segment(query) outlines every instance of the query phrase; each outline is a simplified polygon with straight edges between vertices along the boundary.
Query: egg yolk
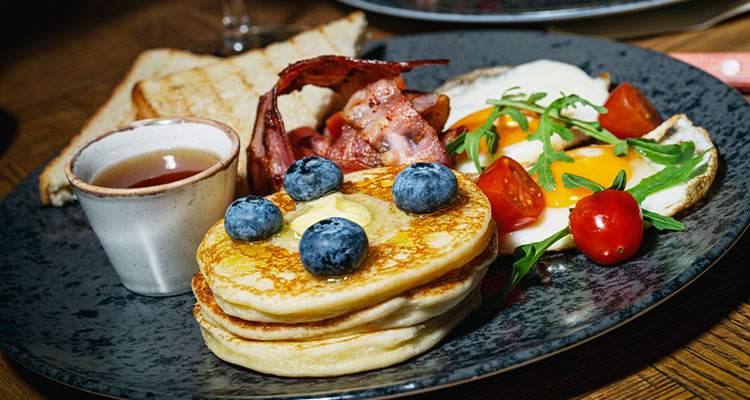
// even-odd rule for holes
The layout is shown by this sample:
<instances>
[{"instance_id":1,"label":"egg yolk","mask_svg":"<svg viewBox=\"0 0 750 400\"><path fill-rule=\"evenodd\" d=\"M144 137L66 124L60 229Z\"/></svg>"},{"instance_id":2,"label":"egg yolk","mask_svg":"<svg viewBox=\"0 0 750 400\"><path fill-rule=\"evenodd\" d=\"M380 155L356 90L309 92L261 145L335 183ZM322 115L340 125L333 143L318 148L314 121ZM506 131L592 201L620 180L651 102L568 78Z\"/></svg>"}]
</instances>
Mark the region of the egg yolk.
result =
<instances>
[{"instance_id":1,"label":"egg yolk","mask_svg":"<svg viewBox=\"0 0 750 400\"><path fill-rule=\"evenodd\" d=\"M613 146L595 145L582 147L566 151L566 154L573 158L573 163L559 161L551 163L550 167L556 182L555 190L549 192L544 190L544 195L547 207L556 208L569 207L575 205L577 201L586 196L593 194L591 190L582 187L571 189L566 188L562 182L562 174L567 173L581 176L597 183L606 188L610 186L620 170L625 170L628 179L631 175L631 167L632 159L630 151L626 156L620 157L615 156ZM537 174L532 177L537 180Z\"/></svg>"},{"instance_id":2,"label":"egg yolk","mask_svg":"<svg viewBox=\"0 0 750 400\"><path fill-rule=\"evenodd\" d=\"M498 142L498 151L494 154L498 156L502 148L506 147L519 142L526 141L528 135L536 131L539 121L539 117L535 115L529 117L529 132L525 132L512 118L507 115L502 115L495 120L495 126L500 138ZM470 131L480 128L489 117L492 111L493 107L488 108L475 112L464 117L452 125L449 129L454 129L463 125ZM485 154L489 154L484 139L481 139L479 152ZM464 152L460 157L468 158Z\"/></svg>"}]
</instances>

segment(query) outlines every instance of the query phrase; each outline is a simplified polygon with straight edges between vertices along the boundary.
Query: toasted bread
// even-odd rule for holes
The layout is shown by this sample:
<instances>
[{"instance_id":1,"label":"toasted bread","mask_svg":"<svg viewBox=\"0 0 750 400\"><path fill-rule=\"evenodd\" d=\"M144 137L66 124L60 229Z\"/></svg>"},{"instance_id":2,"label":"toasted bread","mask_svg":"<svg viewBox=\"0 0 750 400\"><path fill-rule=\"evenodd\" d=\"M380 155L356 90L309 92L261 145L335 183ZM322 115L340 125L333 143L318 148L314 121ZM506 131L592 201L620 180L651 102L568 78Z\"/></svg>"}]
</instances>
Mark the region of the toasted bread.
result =
<instances>
[{"instance_id":1,"label":"toasted bread","mask_svg":"<svg viewBox=\"0 0 750 400\"><path fill-rule=\"evenodd\" d=\"M191 116L208 118L222 122L234 128L240 136L242 151L238 166L239 188L246 187L246 149L252 136L259 97L268 91L276 82L280 71L293 62L326 54L353 56L357 55L365 39L367 25L364 13L355 12L342 19L303 32L286 41L272 44L267 47L225 59L217 63L176 73L160 78L141 81L133 89L132 98L137 110L137 118L146 118L176 116ZM340 97L328 89L307 86L303 90L279 97L279 107L288 131L303 126L318 127L325 116L341 105Z\"/></svg>"},{"instance_id":2,"label":"toasted bread","mask_svg":"<svg viewBox=\"0 0 750 400\"><path fill-rule=\"evenodd\" d=\"M64 165L67 158L77 146L105 132L112 130L136 119L136 111L131 102L131 91L136 82L144 79L156 77L185 69L208 64L218 61L216 57L204 55L196 55L186 51L167 48L146 50L138 56L127 73L115 88L107 102L99 108L93 116L88 119L81 130L58 155L45 168L39 178L39 189L42 203L47 205L62 206L67 203L75 201L75 196L64 174Z\"/></svg>"},{"instance_id":3,"label":"toasted bread","mask_svg":"<svg viewBox=\"0 0 750 400\"><path fill-rule=\"evenodd\" d=\"M356 55L365 39L366 21L363 13L357 11L345 18L300 34L288 41L271 45L266 48L223 60L213 56L197 55L181 50L164 48L148 50L139 55L125 76L117 86L110 97L85 124L81 130L60 153L46 167L39 177L40 198L43 204L59 206L75 201L75 196L64 174L64 165L67 158L77 146L98 135L138 119L162 116L202 116L226 122L237 129L235 120L241 120L241 127L250 127L242 133L243 148L240 170L243 181L245 173L245 148L249 141L255 117L257 101L262 91L252 92L246 89L257 86L265 91L276 82L278 72L290 62L326 53ZM288 127L317 125L334 98L326 89L311 87L280 99L280 106ZM191 110L182 108L191 103ZM210 68L201 68L212 64L218 64ZM232 118L225 118L230 112Z\"/></svg>"}]
</instances>

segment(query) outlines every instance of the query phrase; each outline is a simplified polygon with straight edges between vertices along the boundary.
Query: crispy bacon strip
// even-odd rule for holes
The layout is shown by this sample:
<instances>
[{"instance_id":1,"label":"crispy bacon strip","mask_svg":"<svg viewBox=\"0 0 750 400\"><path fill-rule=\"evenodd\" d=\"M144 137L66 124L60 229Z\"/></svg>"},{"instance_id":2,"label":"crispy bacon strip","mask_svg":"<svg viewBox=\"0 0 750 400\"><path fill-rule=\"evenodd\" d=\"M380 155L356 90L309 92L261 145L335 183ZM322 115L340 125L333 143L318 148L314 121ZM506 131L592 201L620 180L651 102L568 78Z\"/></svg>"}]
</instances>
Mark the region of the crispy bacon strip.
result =
<instances>
[{"instance_id":1,"label":"crispy bacon strip","mask_svg":"<svg viewBox=\"0 0 750 400\"><path fill-rule=\"evenodd\" d=\"M350 160L357 161L357 164L350 165L347 167L354 167L358 165L361 167L351 170L346 170L344 166L340 166L345 173L355 170L379 167L383 165L380 153L364 139L354 127L349 124L345 124L342 128L341 136L335 142L326 155L329 158L336 160Z\"/></svg>"},{"instance_id":2,"label":"crispy bacon strip","mask_svg":"<svg viewBox=\"0 0 750 400\"><path fill-rule=\"evenodd\" d=\"M335 140L311 128L305 127L297 128L289 133L289 139L296 159L301 159L308 156L319 156L323 155L337 163L344 173L380 166L370 162L376 157L379 163L379 155L362 139L356 133L351 126L345 126L342 130L342 136Z\"/></svg>"},{"instance_id":3,"label":"crispy bacon strip","mask_svg":"<svg viewBox=\"0 0 750 400\"><path fill-rule=\"evenodd\" d=\"M392 62L377 60L352 58L340 56L327 55L305 60L299 61L286 68L279 74L280 78L277 83L278 95L286 94L310 84L316 86L330 88L343 96L345 100L368 83L385 78L392 79L418 66L444 64L448 64L449 60L420 60L405 62Z\"/></svg>"},{"instance_id":4,"label":"crispy bacon strip","mask_svg":"<svg viewBox=\"0 0 750 400\"><path fill-rule=\"evenodd\" d=\"M444 127L450 113L450 107L449 98L443 94L419 92L417 91L402 91L409 99L417 112L439 133Z\"/></svg>"},{"instance_id":5,"label":"crispy bacon strip","mask_svg":"<svg viewBox=\"0 0 750 400\"><path fill-rule=\"evenodd\" d=\"M392 79L382 79L369 84L352 95L343 110L344 117L370 145L381 153L383 165L402 165L417 162L436 162L451 167L452 163L439 139L435 130L415 109L408 97L401 92Z\"/></svg>"},{"instance_id":6,"label":"crispy bacon strip","mask_svg":"<svg viewBox=\"0 0 750 400\"><path fill-rule=\"evenodd\" d=\"M279 95L286 94L310 84L332 89L348 99L356 92L368 84L385 78L391 81L402 73L421 65L447 64L449 60L420 60L408 62L389 62L376 60L358 59L339 56L323 56L300 61L284 69L279 75L279 80L273 88L261 97L258 106L252 141L247 150L248 161L247 166L248 185L251 193L263 195L276 191L283 187L283 175L286 170L296 159L285 130L276 100ZM371 161L367 160L344 160L338 165L346 164L347 168L364 167ZM360 143L350 145L355 148L354 152L365 152L370 151ZM422 139L423 133L410 136L416 139ZM335 153L331 155L332 160L336 161ZM407 147L397 146L403 150ZM356 138L349 139L356 142Z\"/></svg>"},{"instance_id":7,"label":"crispy bacon strip","mask_svg":"<svg viewBox=\"0 0 750 400\"><path fill-rule=\"evenodd\" d=\"M277 89L275 85L271 90L260 98L258 106L252 140L247 149L247 176L250 193L262 195L269 194L283 187L283 177L286 170L295 160L277 103Z\"/></svg>"}]
</instances>

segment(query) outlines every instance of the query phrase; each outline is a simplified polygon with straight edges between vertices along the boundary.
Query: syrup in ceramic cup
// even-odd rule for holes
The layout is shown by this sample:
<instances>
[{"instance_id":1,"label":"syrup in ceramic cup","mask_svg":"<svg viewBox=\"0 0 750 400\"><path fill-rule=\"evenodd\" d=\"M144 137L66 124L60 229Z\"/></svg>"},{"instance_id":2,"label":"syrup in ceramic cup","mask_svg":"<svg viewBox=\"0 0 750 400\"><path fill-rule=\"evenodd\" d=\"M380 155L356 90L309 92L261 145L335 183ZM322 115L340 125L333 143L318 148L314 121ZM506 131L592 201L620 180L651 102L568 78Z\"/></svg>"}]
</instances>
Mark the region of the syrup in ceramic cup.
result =
<instances>
[{"instance_id":1,"label":"syrup in ceramic cup","mask_svg":"<svg viewBox=\"0 0 750 400\"><path fill-rule=\"evenodd\" d=\"M184 179L199 173L209 168L219 162L219 158L211 153L200 150L185 148L172 149L142 154L126 160L107 169L93 179L92 184L103 187L118 188L140 188L165 184Z\"/></svg>"},{"instance_id":2,"label":"syrup in ceramic cup","mask_svg":"<svg viewBox=\"0 0 750 400\"><path fill-rule=\"evenodd\" d=\"M190 292L192 279L199 269L195 254L206 232L225 214L227 207L234 198L240 147L240 139L232 128L219 122L200 118L178 117L140 120L103 134L77 148L66 161L65 174L88 220L122 285L133 293L148 296L171 296ZM145 154L164 152L164 149L193 149L213 155L217 158L203 166L187 169L201 172L186 178L165 184L136 188L118 188L97 186L97 177L109 169ZM165 164L162 153L154 168L165 172ZM170 152L173 160L176 167L180 163L180 157ZM126 187L150 176L133 179ZM126 165L126 171L132 176L134 170Z\"/></svg>"}]
</instances>

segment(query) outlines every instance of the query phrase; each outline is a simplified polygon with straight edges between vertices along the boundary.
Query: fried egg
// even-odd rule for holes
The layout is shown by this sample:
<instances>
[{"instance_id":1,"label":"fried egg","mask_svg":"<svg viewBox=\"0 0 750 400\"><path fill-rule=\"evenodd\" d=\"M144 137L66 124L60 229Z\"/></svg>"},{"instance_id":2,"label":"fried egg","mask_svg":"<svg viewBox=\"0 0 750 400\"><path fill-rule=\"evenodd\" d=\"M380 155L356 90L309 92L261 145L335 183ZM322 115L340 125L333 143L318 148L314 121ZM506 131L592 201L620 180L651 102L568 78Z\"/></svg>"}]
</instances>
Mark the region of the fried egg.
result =
<instances>
[{"instance_id":1,"label":"fried egg","mask_svg":"<svg viewBox=\"0 0 750 400\"><path fill-rule=\"evenodd\" d=\"M516 231L499 234L500 254L511 254L517 246L540 241L549 237L567 226L570 211L580 199L592 193L588 188L566 189L561 181L562 174L566 172L587 178L605 187L610 186L620 170L625 170L627 177L626 189L638 184L642 180L664 168L631 149L626 156L620 157L615 156L611 145L593 145L579 147L565 152L574 159L573 163L557 162L551 163L551 171L555 177L556 185L554 191L544 191L546 206L541 216L532 224ZM714 178L718 164L718 156L709 135L703 128L697 127L684 115L680 114L672 117L644 137L653 139L663 144L678 143L692 141L695 145L694 155L705 153L702 162L706 167L705 172L692 178L687 182L648 195L641 204L644 209L664 215L671 216L683 209L689 207L705 194ZM560 250L574 246L572 238L569 234L547 250Z\"/></svg>"},{"instance_id":2,"label":"fried egg","mask_svg":"<svg viewBox=\"0 0 750 400\"><path fill-rule=\"evenodd\" d=\"M448 81L436 90L450 97L451 111L445 127L451 129L463 124L471 131L482 125L488 117L492 107L486 103L486 99L498 99L508 90L514 87L520 88L513 93L523 93L527 95L538 92L544 92L548 95L537 103L542 106L547 106L553 101L565 95L575 94L597 105L603 105L609 95L609 76L605 73L598 77L592 77L576 66L558 61L542 59L514 67L497 67L475 71ZM500 136L499 148L495 155L495 159L502 155L510 156L523 165L534 164L542 150L541 141L527 141L525 132L510 118L502 117L496 121L497 130ZM563 115L586 121L596 121L598 114L592 107L580 106L563 109ZM563 141L556 133L552 138L552 145L559 151L579 143L587 138L574 128L575 139L570 142ZM477 173L476 166L465 155L454 158L454 168L465 173ZM486 167L493 161L483 143L480 147L480 164ZM530 132L534 131L538 123L538 117L529 117Z\"/></svg>"}]
</instances>

